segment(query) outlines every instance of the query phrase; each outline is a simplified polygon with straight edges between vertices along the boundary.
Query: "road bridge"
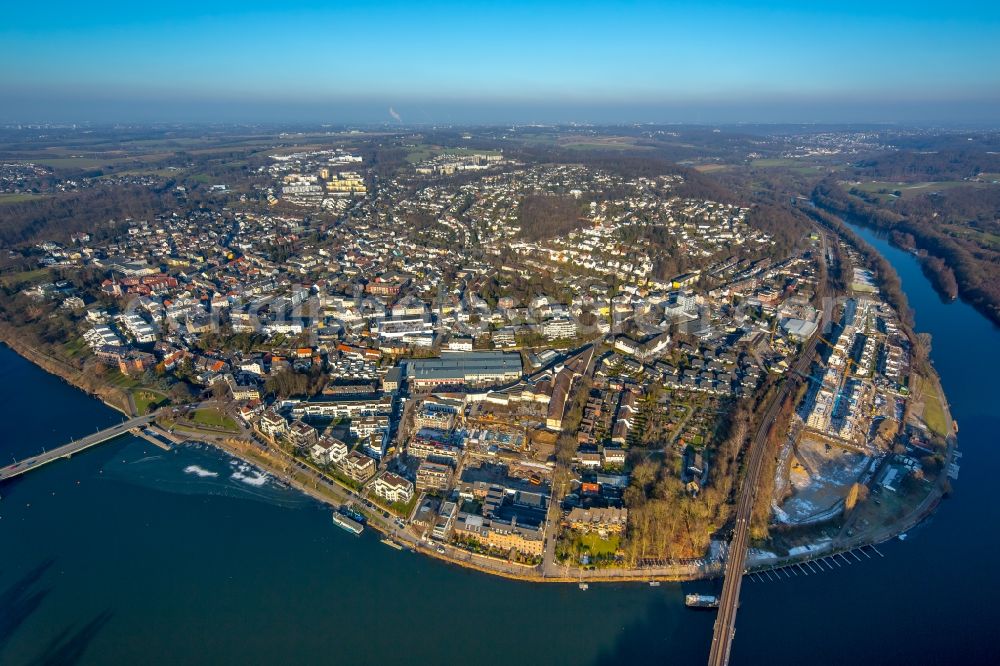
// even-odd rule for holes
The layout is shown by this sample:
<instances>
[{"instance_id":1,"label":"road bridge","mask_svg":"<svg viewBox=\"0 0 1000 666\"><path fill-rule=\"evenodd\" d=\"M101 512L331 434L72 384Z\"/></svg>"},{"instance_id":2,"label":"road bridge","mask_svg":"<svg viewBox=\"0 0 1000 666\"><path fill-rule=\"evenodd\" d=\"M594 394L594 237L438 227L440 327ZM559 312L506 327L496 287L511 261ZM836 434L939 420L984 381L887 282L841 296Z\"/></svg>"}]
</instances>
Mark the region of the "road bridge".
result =
<instances>
[{"instance_id":1,"label":"road bridge","mask_svg":"<svg viewBox=\"0 0 1000 666\"><path fill-rule=\"evenodd\" d=\"M133 418L69 443L7 466L0 469L0 482L28 472L60 458L69 458L74 454L94 446L111 440L128 433L134 428L146 426L156 418L153 414Z\"/></svg>"}]
</instances>

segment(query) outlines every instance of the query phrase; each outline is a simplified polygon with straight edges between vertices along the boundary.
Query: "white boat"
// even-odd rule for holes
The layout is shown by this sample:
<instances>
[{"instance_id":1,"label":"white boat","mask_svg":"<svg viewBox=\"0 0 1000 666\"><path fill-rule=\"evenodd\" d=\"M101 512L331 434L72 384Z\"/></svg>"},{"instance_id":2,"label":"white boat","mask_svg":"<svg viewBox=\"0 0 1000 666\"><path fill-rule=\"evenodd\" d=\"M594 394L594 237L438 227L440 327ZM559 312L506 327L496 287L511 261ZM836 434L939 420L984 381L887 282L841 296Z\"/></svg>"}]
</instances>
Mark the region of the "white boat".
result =
<instances>
[{"instance_id":1,"label":"white boat","mask_svg":"<svg viewBox=\"0 0 1000 666\"><path fill-rule=\"evenodd\" d=\"M714 595L688 594L685 597L685 603L687 607L694 608L718 608L719 604L719 598Z\"/></svg>"},{"instance_id":2,"label":"white boat","mask_svg":"<svg viewBox=\"0 0 1000 666\"><path fill-rule=\"evenodd\" d=\"M345 530L351 532L356 535L359 535L363 530L363 526L359 523L335 511L332 518L333 523Z\"/></svg>"}]
</instances>

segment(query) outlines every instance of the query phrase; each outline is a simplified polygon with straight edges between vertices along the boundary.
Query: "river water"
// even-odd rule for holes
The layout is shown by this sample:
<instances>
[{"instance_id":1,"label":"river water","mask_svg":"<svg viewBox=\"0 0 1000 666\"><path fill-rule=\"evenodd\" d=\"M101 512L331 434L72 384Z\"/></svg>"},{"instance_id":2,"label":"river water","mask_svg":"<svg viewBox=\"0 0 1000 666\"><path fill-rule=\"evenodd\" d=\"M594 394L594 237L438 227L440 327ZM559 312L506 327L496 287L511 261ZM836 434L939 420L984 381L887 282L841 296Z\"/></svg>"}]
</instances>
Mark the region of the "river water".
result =
<instances>
[{"instance_id":1,"label":"river water","mask_svg":"<svg viewBox=\"0 0 1000 666\"><path fill-rule=\"evenodd\" d=\"M166 453L139 439L123 438L0 485L0 662L4 664L212 664L331 663L356 664L701 664L707 657L714 614L684 609L684 592L713 590L713 583L661 586L592 584L586 593L573 586L510 582L385 547L370 533L357 538L331 525L328 510L208 447L186 446ZM1000 573L993 564L1000 505L995 495L1000 421L993 385L1000 373L999 331L963 302L941 303L911 256L866 230L857 229L897 267L921 329L934 335L932 356L961 429L962 468L953 496L906 540L879 548L887 555L827 573L772 583L745 582L732 659L733 664L996 663L1000 658L993 634L1000 618L988 595L1000 586ZM0 347L0 456L21 458L120 420L122 416Z\"/></svg>"}]
</instances>

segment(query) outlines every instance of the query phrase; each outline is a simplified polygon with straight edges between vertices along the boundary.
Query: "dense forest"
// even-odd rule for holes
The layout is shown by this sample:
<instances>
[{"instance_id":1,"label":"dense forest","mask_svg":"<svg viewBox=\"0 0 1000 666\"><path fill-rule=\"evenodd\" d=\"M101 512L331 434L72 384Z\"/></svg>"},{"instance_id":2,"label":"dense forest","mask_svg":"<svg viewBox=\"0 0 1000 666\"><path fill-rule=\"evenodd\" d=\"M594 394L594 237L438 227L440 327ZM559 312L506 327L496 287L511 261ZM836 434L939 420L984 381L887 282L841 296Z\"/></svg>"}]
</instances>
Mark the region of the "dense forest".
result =
<instances>
[{"instance_id":1,"label":"dense forest","mask_svg":"<svg viewBox=\"0 0 1000 666\"><path fill-rule=\"evenodd\" d=\"M586 221L585 215L586 211L580 200L570 196L547 194L532 194L524 197L520 205L519 216L522 237L530 241L534 241L561 236L581 227Z\"/></svg>"},{"instance_id":2,"label":"dense forest","mask_svg":"<svg viewBox=\"0 0 1000 666\"><path fill-rule=\"evenodd\" d=\"M859 161L853 165L853 174L860 179L884 180L902 182L960 180L977 177L981 172L1000 173L1000 155L982 151L965 151L952 149L937 151L898 151Z\"/></svg>"},{"instance_id":3,"label":"dense forest","mask_svg":"<svg viewBox=\"0 0 1000 666\"><path fill-rule=\"evenodd\" d=\"M813 192L813 200L817 206L887 232L894 241L908 243L928 254L922 266L945 297L951 297L952 281L956 284L957 293L994 322L1000 323L1000 252L988 243L989 233L995 233L1000 210L1000 194L989 189L958 188L934 195L924 195L902 205L898 211L873 206L851 196L831 177L818 184ZM965 233L970 229L984 229L987 233L974 236ZM966 222L973 215L975 222Z\"/></svg>"},{"instance_id":4,"label":"dense forest","mask_svg":"<svg viewBox=\"0 0 1000 666\"><path fill-rule=\"evenodd\" d=\"M92 189L34 199L27 201L3 204L0 208L0 244L7 246L39 241L43 239L66 242L73 233L87 232L99 239L109 228L109 222L113 220L121 221L127 218L145 219L170 209L164 199L166 192L136 185Z\"/></svg>"},{"instance_id":5,"label":"dense forest","mask_svg":"<svg viewBox=\"0 0 1000 666\"><path fill-rule=\"evenodd\" d=\"M795 247L810 230L811 226L808 217L796 209L770 204L760 204L750 208L746 220L749 225L766 233L772 238L774 244L768 251L772 259L780 259L791 255Z\"/></svg>"}]
</instances>

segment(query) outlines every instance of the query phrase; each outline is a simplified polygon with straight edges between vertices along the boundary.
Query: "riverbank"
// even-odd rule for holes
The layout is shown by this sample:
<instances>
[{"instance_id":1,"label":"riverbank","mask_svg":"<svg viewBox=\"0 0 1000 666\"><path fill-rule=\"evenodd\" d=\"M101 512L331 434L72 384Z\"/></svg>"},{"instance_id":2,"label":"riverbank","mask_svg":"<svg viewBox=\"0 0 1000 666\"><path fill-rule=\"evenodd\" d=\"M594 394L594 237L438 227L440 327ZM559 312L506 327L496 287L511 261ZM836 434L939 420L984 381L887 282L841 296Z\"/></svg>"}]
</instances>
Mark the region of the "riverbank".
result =
<instances>
[{"instance_id":1,"label":"riverbank","mask_svg":"<svg viewBox=\"0 0 1000 666\"><path fill-rule=\"evenodd\" d=\"M493 557L471 553L449 546L445 553L438 552L435 546L425 543L411 533L403 533L369 512L365 526L415 552L453 565L512 580L539 583L615 582L686 582L717 577L722 571L697 571L690 565L652 569L594 569L573 573L571 569L560 575L547 575L540 566L525 565ZM234 457L257 467L334 510L348 503L362 501L361 497L333 484L331 480L320 478L318 474L303 469L289 460L284 460L248 441L206 433L196 438L199 442L213 446Z\"/></svg>"},{"instance_id":2,"label":"riverbank","mask_svg":"<svg viewBox=\"0 0 1000 666\"><path fill-rule=\"evenodd\" d=\"M134 416L128 395L120 389L109 384L90 378L81 370L65 362L30 345L12 333L8 326L0 324L0 342L25 359L52 375L58 377L68 384L85 393L100 400L106 405L127 416Z\"/></svg>"},{"instance_id":3,"label":"riverbank","mask_svg":"<svg viewBox=\"0 0 1000 666\"><path fill-rule=\"evenodd\" d=\"M437 545L425 543L410 532L396 530L391 520L386 524L379 515L373 514L368 522L369 527L417 553L460 567L512 580L537 583L621 582L646 583L651 581L666 582L686 582L718 578L723 572L722 561L706 559L703 565L678 564L638 569L620 568L582 569L550 563L532 566L469 552L447 544L445 553L438 552ZM335 509L349 502L363 502L364 498L313 472L304 470L292 458L280 460L251 443L228 434L185 430L185 436L215 447L236 458L256 466L282 480L297 490ZM58 377L68 384L95 397L123 414L130 415L122 405L128 405L126 392L107 384L95 384L94 378L18 340L4 341L11 350L45 371ZM902 526L886 539L909 529L933 510L932 506L917 519ZM803 554L773 566L784 566L790 563L809 560L812 554Z\"/></svg>"},{"instance_id":4,"label":"riverbank","mask_svg":"<svg viewBox=\"0 0 1000 666\"><path fill-rule=\"evenodd\" d=\"M519 650L537 662L704 664L716 614L685 609L684 592L717 593L716 583L593 585L584 593L575 586L521 583L388 548L370 535L355 537L331 525L329 510L301 493L272 483L262 489L228 477L237 467L214 448L184 447L166 455L145 442L126 437L0 486L0 545L4 554L0 591L16 589L39 568L51 566L21 598L42 592L46 597L3 642L0 663L34 664L45 647L82 632L99 613L113 612L112 620L74 644L87 646L78 666L139 662L151 665L325 661L334 653L343 663L403 666L484 653L483 665L509 661L511 634L518 636ZM969 352L996 348L999 332L964 302L942 303L910 256L868 235L863 236L896 265L918 316L918 328L934 333L933 359L961 430L962 471L949 498L903 542L892 538L867 557L819 575L745 576L732 663L797 664L805 654L815 666L839 666L845 663L993 663L996 650L992 635L999 615L969 602L1000 583L1000 573L985 556L1000 540L987 526L1000 517L994 472L1000 459L994 438L1000 423L988 381L1000 370L1000 356L983 352L970 366ZM0 449L28 453L122 421L120 415L4 348L0 368L6 378L5 409L19 417L1 439ZM372 640L370 617L384 617L387 597L404 618L391 641ZM454 602L489 599L485 611L452 613ZM183 472L192 463L220 474L214 478ZM504 616L504 633L491 630L490 617ZM844 640L830 640L831 617ZM775 626L780 626L783 648L775 651Z\"/></svg>"},{"instance_id":5,"label":"riverbank","mask_svg":"<svg viewBox=\"0 0 1000 666\"><path fill-rule=\"evenodd\" d=\"M878 545L910 530L929 517L936 509L943 498L950 492L949 469L954 462L958 444L952 413L938 373L928 355L919 371L912 370L911 379L919 374L927 382L934 393L933 399L940 407L944 424L944 462L934 481L934 485L920 502L904 515L892 521L891 525L854 531L854 515L844 515L844 524L837 537L824 544L823 549L827 552L842 552L869 545ZM891 275L879 275L880 281L901 286L901 280L895 268L879 250L857 235L847 222L838 218L833 221L824 218L816 220L845 243L866 254L874 253L881 258L881 270L888 270ZM911 342L917 339L915 324L903 322L903 329ZM784 565L795 564L795 557L783 561ZM914 391L907 400L913 400L918 397ZM817 551L816 555L821 556L823 551ZM908 306L907 301L900 304Z\"/></svg>"},{"instance_id":6,"label":"riverbank","mask_svg":"<svg viewBox=\"0 0 1000 666\"><path fill-rule=\"evenodd\" d=\"M961 265L957 267L946 259L953 258L956 250L944 248L946 256L942 256L941 238L929 235L927 230L911 223L904 218L891 224L880 225L871 221L875 216L870 210L854 211L845 205L826 196L819 196L814 192L811 202L816 208L828 214L844 218L852 223L886 235L889 243L895 247L908 252L919 250L926 255L920 262L921 267L935 291L944 299L952 298L949 282L954 279L958 297L977 311L995 326L1000 327L1000 305L973 283ZM907 234L914 239L914 247L909 247L899 244L893 235L893 231ZM941 261L940 265L930 265L927 261L928 256ZM944 269L950 270L951 280L943 273Z\"/></svg>"}]
</instances>

